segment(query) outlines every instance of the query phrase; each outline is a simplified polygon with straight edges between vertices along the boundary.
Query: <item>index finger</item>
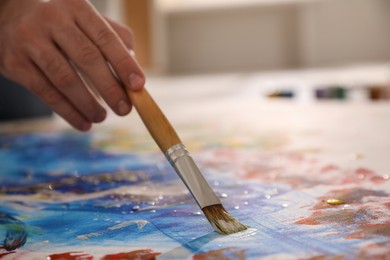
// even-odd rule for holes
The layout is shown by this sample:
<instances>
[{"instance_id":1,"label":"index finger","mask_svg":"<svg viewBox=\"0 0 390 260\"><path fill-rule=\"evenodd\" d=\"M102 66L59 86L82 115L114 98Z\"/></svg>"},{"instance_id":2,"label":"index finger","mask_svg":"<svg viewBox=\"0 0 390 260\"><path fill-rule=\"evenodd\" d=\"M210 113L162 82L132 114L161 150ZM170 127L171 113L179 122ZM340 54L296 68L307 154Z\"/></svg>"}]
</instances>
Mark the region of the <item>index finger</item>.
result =
<instances>
[{"instance_id":1,"label":"index finger","mask_svg":"<svg viewBox=\"0 0 390 260\"><path fill-rule=\"evenodd\" d=\"M145 76L136 60L130 53L121 39L108 23L91 5L86 5L82 6L88 10L79 10L76 16L76 22L80 28L100 50L105 58L111 65L122 83L128 88L132 90L139 90L145 85Z\"/></svg>"}]
</instances>

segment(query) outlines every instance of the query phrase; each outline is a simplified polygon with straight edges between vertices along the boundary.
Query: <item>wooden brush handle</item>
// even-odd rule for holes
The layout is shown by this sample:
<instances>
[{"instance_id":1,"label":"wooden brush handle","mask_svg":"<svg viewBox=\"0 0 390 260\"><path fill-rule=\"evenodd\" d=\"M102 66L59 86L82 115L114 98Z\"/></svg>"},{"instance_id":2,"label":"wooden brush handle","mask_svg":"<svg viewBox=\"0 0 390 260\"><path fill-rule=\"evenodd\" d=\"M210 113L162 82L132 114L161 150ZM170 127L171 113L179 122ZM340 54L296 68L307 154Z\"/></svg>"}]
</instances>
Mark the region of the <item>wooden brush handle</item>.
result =
<instances>
[{"instance_id":1,"label":"wooden brush handle","mask_svg":"<svg viewBox=\"0 0 390 260\"><path fill-rule=\"evenodd\" d=\"M158 145L164 154L170 147L176 144L182 143L176 132L167 119L159 107L144 87L141 91L133 91L127 90L127 93L133 105L136 109L142 120L155 141Z\"/></svg>"}]
</instances>

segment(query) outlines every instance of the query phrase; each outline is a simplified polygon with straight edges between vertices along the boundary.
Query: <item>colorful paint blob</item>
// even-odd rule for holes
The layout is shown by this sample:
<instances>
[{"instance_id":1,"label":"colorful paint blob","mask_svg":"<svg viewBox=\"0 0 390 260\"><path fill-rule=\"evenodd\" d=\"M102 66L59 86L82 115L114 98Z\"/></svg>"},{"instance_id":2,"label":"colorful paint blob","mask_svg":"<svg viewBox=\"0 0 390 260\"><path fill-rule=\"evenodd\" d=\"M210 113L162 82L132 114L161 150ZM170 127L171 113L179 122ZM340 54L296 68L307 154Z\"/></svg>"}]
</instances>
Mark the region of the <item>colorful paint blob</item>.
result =
<instances>
[{"instance_id":1,"label":"colorful paint blob","mask_svg":"<svg viewBox=\"0 0 390 260\"><path fill-rule=\"evenodd\" d=\"M332 199L327 199L326 202L327 203L331 205L340 205L344 203L342 200L334 198L330 198Z\"/></svg>"}]
</instances>

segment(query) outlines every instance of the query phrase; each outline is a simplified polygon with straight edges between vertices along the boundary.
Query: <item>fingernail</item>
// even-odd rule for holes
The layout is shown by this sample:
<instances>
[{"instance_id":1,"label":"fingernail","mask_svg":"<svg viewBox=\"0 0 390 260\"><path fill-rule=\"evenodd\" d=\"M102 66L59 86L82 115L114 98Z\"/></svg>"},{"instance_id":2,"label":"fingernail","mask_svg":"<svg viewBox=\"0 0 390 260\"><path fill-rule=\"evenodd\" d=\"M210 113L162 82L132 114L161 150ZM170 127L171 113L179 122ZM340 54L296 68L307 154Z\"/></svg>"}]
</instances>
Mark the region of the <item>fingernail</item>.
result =
<instances>
[{"instance_id":1,"label":"fingernail","mask_svg":"<svg viewBox=\"0 0 390 260\"><path fill-rule=\"evenodd\" d=\"M130 111L130 106L123 100L122 100L118 103L117 108L117 109L120 115L125 115L129 113Z\"/></svg>"},{"instance_id":2,"label":"fingernail","mask_svg":"<svg viewBox=\"0 0 390 260\"><path fill-rule=\"evenodd\" d=\"M144 81L142 77L134 73L132 73L129 77L129 81L131 89L132 90L138 90L142 88L144 83Z\"/></svg>"}]
</instances>

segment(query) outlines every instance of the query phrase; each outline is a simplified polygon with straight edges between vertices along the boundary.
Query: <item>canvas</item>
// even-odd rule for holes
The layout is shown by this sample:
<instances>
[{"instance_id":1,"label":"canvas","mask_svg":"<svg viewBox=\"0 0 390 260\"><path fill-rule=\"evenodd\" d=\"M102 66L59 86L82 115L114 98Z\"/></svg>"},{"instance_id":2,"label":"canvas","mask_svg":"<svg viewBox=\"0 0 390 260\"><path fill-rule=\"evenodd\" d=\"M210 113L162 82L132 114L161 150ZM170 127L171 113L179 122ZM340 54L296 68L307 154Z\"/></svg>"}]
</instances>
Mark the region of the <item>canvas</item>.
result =
<instances>
[{"instance_id":1,"label":"canvas","mask_svg":"<svg viewBox=\"0 0 390 260\"><path fill-rule=\"evenodd\" d=\"M293 145L298 135L292 129L281 131L266 131L262 123L256 123L256 114L242 116L245 106L239 102L241 111L220 104L215 111L202 119L190 116L191 122L173 117L178 129L199 167L229 213L249 227L246 231L230 235L220 235L214 231L174 171L143 128L136 130L131 126L123 127L123 123L106 125L86 134L59 128L52 122L19 125L1 128L0 143L0 258L5 259L259 259L390 259L390 197L389 172L368 168L362 159L367 153L353 153L349 164L339 164L337 160L325 159L318 151L324 147L313 147L306 143L299 147ZM324 133L306 131L302 141L315 137L327 141ZM383 160L384 169L389 164ZM252 104L245 103L253 111ZM272 107L266 113L273 114Z\"/></svg>"}]
</instances>

